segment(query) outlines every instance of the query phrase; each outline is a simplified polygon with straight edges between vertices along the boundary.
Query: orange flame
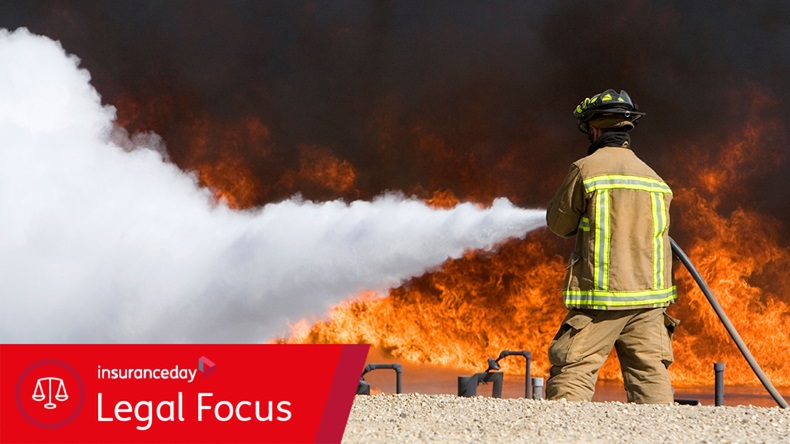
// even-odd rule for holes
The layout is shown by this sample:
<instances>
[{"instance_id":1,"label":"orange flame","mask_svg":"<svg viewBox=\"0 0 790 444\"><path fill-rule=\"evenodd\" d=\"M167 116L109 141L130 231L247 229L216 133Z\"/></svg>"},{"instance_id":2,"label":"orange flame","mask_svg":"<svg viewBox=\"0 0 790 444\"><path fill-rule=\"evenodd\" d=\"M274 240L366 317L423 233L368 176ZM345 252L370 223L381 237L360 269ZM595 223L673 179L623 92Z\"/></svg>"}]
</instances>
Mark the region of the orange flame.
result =
<instances>
[{"instance_id":1,"label":"orange flame","mask_svg":"<svg viewBox=\"0 0 790 444\"><path fill-rule=\"evenodd\" d=\"M439 190L435 191L431 197L424 200L428 205L434 208L443 209L449 209L455 206L461 202L455 194L448 190Z\"/></svg>"},{"instance_id":2,"label":"orange flame","mask_svg":"<svg viewBox=\"0 0 790 444\"><path fill-rule=\"evenodd\" d=\"M446 262L440 270L427 273L391 290L387 297L366 295L335 307L327 318L283 341L302 343L369 343L400 361L462 367L470 371L481 371L486 357L496 357L501 350L525 349L534 353L533 374L548 375L547 348L565 313L558 293L564 271L563 256L570 247L541 230L531 233L524 241L512 240L502 244L496 253L470 252L460 259ZM738 186L753 176L767 171L780 157L766 152L763 141L779 126L778 121L761 119L761 111L774 105L762 94L757 94L749 118L739 130L732 133L715 158L702 156L688 164L687 180L669 181L675 191L673 215L679 214L684 229L695 237L684 247L759 362L776 386L790 386L790 343L786 326L790 324L790 310L787 297L790 292L790 250L778 245L780 222L746 208L725 209L728 197L743 195ZM683 321L675 337L675 363L670 369L675 386L713 384L713 362L727 362L727 384L755 384L759 383L687 272L676 267L675 275L681 299L669 312ZM622 380L617 361L610 358L601 370L600 380ZM523 374L523 365L517 362L502 361L506 373ZM432 200L442 203L441 194Z\"/></svg>"},{"instance_id":3,"label":"orange flame","mask_svg":"<svg viewBox=\"0 0 790 444\"><path fill-rule=\"evenodd\" d=\"M448 261L440 271L425 274L390 292L389 297L367 297L339 305L331 312L329 321L316 323L305 335L290 338L290 342L325 343L338 342L369 343L397 358L413 362L466 368L476 371L487 356L495 356L502 350L547 348L556 327L564 315L560 298L546 298L545 282L554 282L561 286L564 260L552 252L556 247L545 231L530 235L529 241L510 240L502 245L496 254L479 252L468 253L458 260ZM503 370L516 373L518 363L503 362Z\"/></svg>"},{"instance_id":4,"label":"orange flame","mask_svg":"<svg viewBox=\"0 0 790 444\"><path fill-rule=\"evenodd\" d=\"M247 160L242 156L240 147L253 147L260 159L269 157L273 151L269 141L270 136L268 127L255 118L246 118L236 125L221 127L210 124L206 119L197 119L193 121L188 132L192 135L190 156L187 160L188 165L197 172L200 182L212 190L216 201L225 200L229 207L238 209L254 206L260 193Z\"/></svg>"},{"instance_id":5,"label":"orange flame","mask_svg":"<svg viewBox=\"0 0 790 444\"><path fill-rule=\"evenodd\" d=\"M295 325L291 337L277 341L301 343L368 343L397 360L481 371L487 357L496 357L503 349L532 351L534 375L548 375L547 348L565 314L559 294L567 254L572 244L540 230L530 233L525 240L511 240L500 245L496 252L471 252L390 291L388 295L363 293L335 307L325 320L302 320ZM722 145L714 156L698 146L678 148L683 170L665 174L676 195L672 207L673 233L702 274L757 359L776 385L790 386L790 345L786 325L790 325L790 250L779 243L781 222L735 202L749 202L744 183L770 172L783 155L770 149L783 144L771 140L772 134L780 133L780 122L764 113L776 105L766 95L754 92L748 117L720 143L712 138L700 146ZM299 145L298 165L288 169L274 153L268 127L256 118L244 119L239 123L220 126L192 116L185 137L190 145L189 153L176 160L185 170L196 171L199 181L213 190L214 196L234 208L249 208L271 196L272 189L261 189L250 162L250 147L255 161L273 165L271 182L283 193L306 190L316 195L356 195L357 174L352 164L335 156L328 147ZM727 384L754 384L758 383L688 273L676 266L675 275L681 301L668 310L683 321L675 337L675 364L669 369L677 386L712 384L712 362L727 362ZM424 128L416 126L414 156L429 169L449 169L458 173L455 178L463 184L459 189L477 189L482 199L506 190L483 190L468 184L491 181L456 159L444 140ZM125 113L118 121L125 125L147 127L149 119L170 121L181 106L154 99L140 104L122 102ZM438 209L454 206L460 199L440 181L410 191ZM602 380L621 380L617 359L609 359L598 376ZM517 360L503 360L502 367L508 374L523 374L523 365ZM518 160L509 155L502 162L504 171Z\"/></svg>"},{"instance_id":6,"label":"orange flame","mask_svg":"<svg viewBox=\"0 0 790 444\"><path fill-rule=\"evenodd\" d=\"M790 307L787 298L790 282L786 272L790 267L790 250L779 245L781 222L750 209L738 206L732 209L732 202L743 196L749 180L770 172L782 156L767 149L771 135L780 133L780 121L763 117L763 111L776 105L763 92L751 91L754 97L749 116L738 132L732 133L718 154L718 162L713 162L708 158L692 158L688 164L690 183L676 188L676 201L683 219L684 228L695 235L686 251L708 284L739 333L770 378L776 385L790 385L790 362L787 358L790 348L787 326L790 319ZM683 301L676 309L684 320L675 345L676 362L679 369L673 372L673 379L680 384L698 384L709 381L711 363L717 361L727 362L727 382L734 384L756 384L757 380L688 273L675 273ZM696 170L700 179L698 183L693 181Z\"/></svg>"},{"instance_id":7,"label":"orange flame","mask_svg":"<svg viewBox=\"0 0 790 444\"><path fill-rule=\"evenodd\" d=\"M350 162L338 158L326 147L304 145L299 147L300 155L299 169L295 171L287 171L280 180L281 184L290 189L295 189L297 183L317 185L334 193L347 193L353 189L356 181L356 173Z\"/></svg>"},{"instance_id":8,"label":"orange flame","mask_svg":"<svg viewBox=\"0 0 790 444\"><path fill-rule=\"evenodd\" d=\"M189 147L183 152L170 153L173 161L183 169L195 173L200 184L210 189L215 200L235 209L250 208L270 200L288 197L298 191L313 199L344 197L355 197L358 193L356 189L357 174L351 163L335 156L329 148L315 145L302 145L298 147L298 167L291 166L275 148L269 127L256 116L248 116L237 122L215 122L202 115L196 116L190 113L191 103L189 98L170 95L153 96L140 99L121 94L115 102L118 107L117 124L132 131L151 130L157 133L168 133L169 138L179 142L173 145ZM273 187L264 187L261 183L273 183Z\"/></svg>"}]
</instances>

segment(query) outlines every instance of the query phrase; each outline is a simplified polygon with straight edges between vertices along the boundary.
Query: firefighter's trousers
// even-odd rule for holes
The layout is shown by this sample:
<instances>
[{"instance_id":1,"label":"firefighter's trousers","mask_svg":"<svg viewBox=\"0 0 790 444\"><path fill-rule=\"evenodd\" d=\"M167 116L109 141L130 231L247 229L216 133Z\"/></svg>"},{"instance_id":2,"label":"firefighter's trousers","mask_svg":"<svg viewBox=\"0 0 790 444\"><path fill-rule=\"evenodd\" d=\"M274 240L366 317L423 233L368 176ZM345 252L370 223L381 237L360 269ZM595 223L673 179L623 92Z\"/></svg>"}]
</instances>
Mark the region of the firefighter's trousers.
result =
<instances>
[{"instance_id":1,"label":"firefighter's trousers","mask_svg":"<svg viewBox=\"0 0 790 444\"><path fill-rule=\"evenodd\" d=\"M673 393L667 368L673 361L672 336L679 321L667 315L664 307L629 310L570 310L549 348L549 360L552 365L546 387L547 399L566 399L570 401L591 401L599 371L614 346L620 363L628 401L638 403L673 403Z\"/></svg>"}]
</instances>

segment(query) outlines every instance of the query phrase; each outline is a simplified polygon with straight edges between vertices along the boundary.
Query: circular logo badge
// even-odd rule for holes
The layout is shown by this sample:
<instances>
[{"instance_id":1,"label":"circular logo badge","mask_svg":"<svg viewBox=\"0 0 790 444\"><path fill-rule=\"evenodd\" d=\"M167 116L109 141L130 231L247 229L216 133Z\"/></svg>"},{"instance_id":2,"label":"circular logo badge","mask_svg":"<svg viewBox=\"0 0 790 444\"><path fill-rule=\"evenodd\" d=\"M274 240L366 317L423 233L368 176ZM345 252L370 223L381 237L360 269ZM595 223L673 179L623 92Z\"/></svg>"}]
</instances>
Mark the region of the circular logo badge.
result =
<instances>
[{"instance_id":1,"label":"circular logo badge","mask_svg":"<svg viewBox=\"0 0 790 444\"><path fill-rule=\"evenodd\" d=\"M49 429L62 427L70 423L77 417L83 406L85 399L85 388L82 380L77 372L69 365L62 361L56 360L43 360L33 364L24 371L17 382L15 397L18 408L23 417L35 426Z\"/></svg>"}]
</instances>

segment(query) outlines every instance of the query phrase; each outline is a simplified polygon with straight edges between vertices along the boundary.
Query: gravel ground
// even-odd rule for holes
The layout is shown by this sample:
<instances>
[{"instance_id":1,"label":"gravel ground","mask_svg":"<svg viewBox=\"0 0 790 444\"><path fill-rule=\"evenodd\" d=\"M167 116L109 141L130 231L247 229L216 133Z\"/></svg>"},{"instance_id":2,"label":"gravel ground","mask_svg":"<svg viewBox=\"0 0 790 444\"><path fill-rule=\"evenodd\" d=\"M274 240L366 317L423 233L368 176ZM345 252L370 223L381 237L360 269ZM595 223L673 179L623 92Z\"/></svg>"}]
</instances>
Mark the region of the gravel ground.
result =
<instances>
[{"instance_id":1,"label":"gravel ground","mask_svg":"<svg viewBox=\"0 0 790 444\"><path fill-rule=\"evenodd\" d=\"M667 443L790 443L790 409L775 407L735 406L640 405L615 402L576 402L521 399L499 399L481 396L470 398L447 395L400 394L390 395L356 396L342 443L412 443L427 442L460 443Z\"/></svg>"}]
</instances>

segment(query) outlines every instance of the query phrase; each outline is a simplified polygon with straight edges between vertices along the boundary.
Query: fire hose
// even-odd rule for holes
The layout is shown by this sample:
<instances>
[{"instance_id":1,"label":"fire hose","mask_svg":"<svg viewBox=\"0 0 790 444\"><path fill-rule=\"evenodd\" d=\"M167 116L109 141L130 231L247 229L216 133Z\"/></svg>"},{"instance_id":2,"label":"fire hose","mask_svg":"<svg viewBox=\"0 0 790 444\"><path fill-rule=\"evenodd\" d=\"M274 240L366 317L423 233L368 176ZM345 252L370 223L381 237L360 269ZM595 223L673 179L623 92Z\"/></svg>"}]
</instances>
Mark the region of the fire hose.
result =
<instances>
[{"instance_id":1,"label":"fire hose","mask_svg":"<svg viewBox=\"0 0 790 444\"><path fill-rule=\"evenodd\" d=\"M769 393L781 408L790 408L785 400L778 392L762 370L750 352L709 288L688 257L673 239L670 237L671 248L674 253L680 260L692 276L714 310L718 316L722 323L755 374Z\"/></svg>"}]
</instances>

